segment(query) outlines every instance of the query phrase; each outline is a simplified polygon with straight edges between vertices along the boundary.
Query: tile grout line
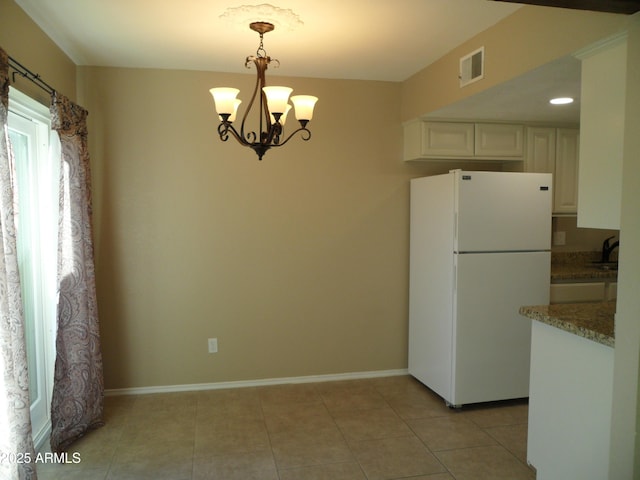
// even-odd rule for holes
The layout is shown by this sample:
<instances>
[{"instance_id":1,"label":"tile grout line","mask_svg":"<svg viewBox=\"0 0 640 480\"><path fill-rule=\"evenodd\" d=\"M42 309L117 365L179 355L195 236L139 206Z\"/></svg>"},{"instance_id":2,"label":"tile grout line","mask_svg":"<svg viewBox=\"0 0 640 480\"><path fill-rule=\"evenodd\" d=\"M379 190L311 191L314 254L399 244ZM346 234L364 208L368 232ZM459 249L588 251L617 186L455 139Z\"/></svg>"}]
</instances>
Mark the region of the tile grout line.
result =
<instances>
[{"instance_id":1,"label":"tile grout line","mask_svg":"<svg viewBox=\"0 0 640 480\"><path fill-rule=\"evenodd\" d=\"M431 449L412 427L407 421L398 414L398 415L409 429L412 433L430 454L435 458L445 471L444 473L448 473L451 477L455 479L454 475L440 459L436 454L436 452ZM439 418L438 416L433 418Z\"/></svg>"},{"instance_id":2,"label":"tile grout line","mask_svg":"<svg viewBox=\"0 0 640 480\"><path fill-rule=\"evenodd\" d=\"M505 445L497 438L488 431L487 430L491 428L495 428L497 426L491 426L493 427L482 428L483 431L492 438L519 462L523 464L527 468L531 469L530 465L526 461L526 449L525 452L525 461L523 462L521 458L516 455L509 446ZM508 425L500 425L502 426L506 426L527 425L528 428L528 423L515 423Z\"/></svg>"},{"instance_id":3,"label":"tile grout line","mask_svg":"<svg viewBox=\"0 0 640 480\"><path fill-rule=\"evenodd\" d=\"M273 445L271 436L266 420L266 416L264 406L264 404L260 395L260 390L257 390L256 393L260 406L260 410L262 419L262 423L264 427L267 437L269 444L269 449L277 478L281 480L280 470L277 463L275 453L273 449Z\"/></svg>"},{"instance_id":4,"label":"tile grout line","mask_svg":"<svg viewBox=\"0 0 640 480\"><path fill-rule=\"evenodd\" d=\"M112 471L114 467L116 457L118 452L121 447L124 435L125 426L123 426L118 436L117 445L114 449L113 453L110 459L109 464L104 479L109 480L111 476ZM132 415L131 411L138 401L136 397L126 409L126 418L128 418ZM125 425L129 423L127 422ZM106 421L105 424L106 427Z\"/></svg>"},{"instance_id":5,"label":"tile grout line","mask_svg":"<svg viewBox=\"0 0 640 480\"><path fill-rule=\"evenodd\" d=\"M340 433L341 436L351 455L354 462L357 463L359 469L364 479L369 479L365 472L360 462L356 457L352 447L345 436L344 431L341 429L329 407L326 403L324 396L319 392L317 386L315 388L327 412L331 418L336 428Z\"/></svg>"}]
</instances>

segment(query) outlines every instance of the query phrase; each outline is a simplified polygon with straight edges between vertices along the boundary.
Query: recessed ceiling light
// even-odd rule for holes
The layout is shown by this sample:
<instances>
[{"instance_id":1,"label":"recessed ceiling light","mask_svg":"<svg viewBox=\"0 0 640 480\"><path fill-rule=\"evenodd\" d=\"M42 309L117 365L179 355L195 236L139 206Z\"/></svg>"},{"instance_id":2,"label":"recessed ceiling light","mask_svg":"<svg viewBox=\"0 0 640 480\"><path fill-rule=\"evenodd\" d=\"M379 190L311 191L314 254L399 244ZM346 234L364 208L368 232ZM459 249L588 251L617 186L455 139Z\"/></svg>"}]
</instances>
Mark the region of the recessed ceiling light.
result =
<instances>
[{"instance_id":1,"label":"recessed ceiling light","mask_svg":"<svg viewBox=\"0 0 640 480\"><path fill-rule=\"evenodd\" d=\"M574 99L569 97L560 97L558 98L554 98L550 100L550 103L556 105L561 105L573 103Z\"/></svg>"}]
</instances>

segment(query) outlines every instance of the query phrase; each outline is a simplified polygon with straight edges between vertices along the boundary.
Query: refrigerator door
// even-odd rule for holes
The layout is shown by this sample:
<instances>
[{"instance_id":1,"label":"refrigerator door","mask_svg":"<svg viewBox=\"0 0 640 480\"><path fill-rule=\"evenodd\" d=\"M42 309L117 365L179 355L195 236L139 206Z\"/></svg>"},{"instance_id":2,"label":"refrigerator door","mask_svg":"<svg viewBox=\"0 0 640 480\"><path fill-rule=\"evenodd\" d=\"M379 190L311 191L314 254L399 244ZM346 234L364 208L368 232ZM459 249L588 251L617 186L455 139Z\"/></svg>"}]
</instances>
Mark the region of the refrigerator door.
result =
<instances>
[{"instance_id":1,"label":"refrigerator door","mask_svg":"<svg viewBox=\"0 0 640 480\"><path fill-rule=\"evenodd\" d=\"M456 242L453 250L458 252L516 251L549 250L551 242L552 184L552 174L504 172L468 172L457 170L452 173L456 176Z\"/></svg>"},{"instance_id":2,"label":"refrigerator door","mask_svg":"<svg viewBox=\"0 0 640 480\"><path fill-rule=\"evenodd\" d=\"M454 308L453 385L449 402L455 405L527 397L529 388L531 321L518 313L520 306L549 304L550 252L521 252L517 253L480 253L456 255L456 286L454 294Z\"/></svg>"}]
</instances>

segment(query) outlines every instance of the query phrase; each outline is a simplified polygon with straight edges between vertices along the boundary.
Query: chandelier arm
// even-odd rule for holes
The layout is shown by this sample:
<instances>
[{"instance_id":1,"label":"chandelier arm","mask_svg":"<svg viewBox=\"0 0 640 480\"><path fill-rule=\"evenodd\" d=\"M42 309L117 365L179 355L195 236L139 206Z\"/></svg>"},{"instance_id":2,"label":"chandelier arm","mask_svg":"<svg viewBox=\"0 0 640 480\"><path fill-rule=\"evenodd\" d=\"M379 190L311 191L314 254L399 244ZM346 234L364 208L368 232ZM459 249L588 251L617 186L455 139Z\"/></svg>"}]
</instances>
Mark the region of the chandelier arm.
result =
<instances>
[{"instance_id":1,"label":"chandelier arm","mask_svg":"<svg viewBox=\"0 0 640 480\"><path fill-rule=\"evenodd\" d=\"M256 81L253 93L243 116L240 129L240 137L247 139L247 143L255 143L258 138L260 143L264 143L264 139L265 133L270 132L272 127L266 97L262 90L266 83L265 74L268 65L271 61L270 57L262 56L253 57L249 55L246 59L245 66L249 68L250 63L254 63L256 70ZM245 123L254 104L258 95L260 96L259 103L259 136L254 132L245 133ZM263 131L264 123L266 123L266 132Z\"/></svg>"},{"instance_id":2,"label":"chandelier arm","mask_svg":"<svg viewBox=\"0 0 640 480\"><path fill-rule=\"evenodd\" d=\"M246 147L250 147L257 152L262 161L262 156L272 147L278 147L285 144L297 131L306 130L309 134L306 139L303 136L303 140L308 140L311 136L311 132L305 128L299 128L295 131L282 143L275 143L263 141L261 142L257 142L255 132L249 132L253 140L244 137L229 123L225 124L223 121L218 127L218 133L222 141L225 142L229 139L229 134L239 142L242 145Z\"/></svg>"},{"instance_id":3,"label":"chandelier arm","mask_svg":"<svg viewBox=\"0 0 640 480\"><path fill-rule=\"evenodd\" d=\"M283 128L281 124L276 122L277 123L272 123L267 131L263 133L263 137L261 139L261 143L268 145L278 145L280 137L283 132Z\"/></svg>"},{"instance_id":4,"label":"chandelier arm","mask_svg":"<svg viewBox=\"0 0 640 480\"><path fill-rule=\"evenodd\" d=\"M218 133L222 141L227 141L230 133L241 145L245 146L250 146L252 143L246 139L240 134L236 130L231 123L221 122L218 127ZM255 137L255 132L250 133Z\"/></svg>"},{"instance_id":5,"label":"chandelier arm","mask_svg":"<svg viewBox=\"0 0 640 480\"><path fill-rule=\"evenodd\" d=\"M240 134L244 139L245 135L245 123L252 108L252 106L255 100L256 95L258 88L258 81L257 79L255 88L251 98L246 109L242 119L240 130ZM246 63L247 69L249 64L252 59L252 57L247 57ZM255 136L255 132L252 132L254 136Z\"/></svg>"},{"instance_id":6,"label":"chandelier arm","mask_svg":"<svg viewBox=\"0 0 640 480\"><path fill-rule=\"evenodd\" d=\"M268 133L272 130L272 123L270 117L270 112L268 106L266 95L262 89L266 86L266 71L271 60L271 57L260 57L255 60L257 71L258 80L255 88L259 89L256 93L260 94L260 131L263 132L263 118Z\"/></svg>"},{"instance_id":7,"label":"chandelier arm","mask_svg":"<svg viewBox=\"0 0 640 480\"><path fill-rule=\"evenodd\" d=\"M279 147L284 145L290 140L291 140L294 135L299 132L303 132L302 133L300 138L305 141L308 141L311 137L311 132L308 128L304 127L299 127L299 128L295 130L290 134L289 134L283 142L277 144L271 145L274 147Z\"/></svg>"}]
</instances>

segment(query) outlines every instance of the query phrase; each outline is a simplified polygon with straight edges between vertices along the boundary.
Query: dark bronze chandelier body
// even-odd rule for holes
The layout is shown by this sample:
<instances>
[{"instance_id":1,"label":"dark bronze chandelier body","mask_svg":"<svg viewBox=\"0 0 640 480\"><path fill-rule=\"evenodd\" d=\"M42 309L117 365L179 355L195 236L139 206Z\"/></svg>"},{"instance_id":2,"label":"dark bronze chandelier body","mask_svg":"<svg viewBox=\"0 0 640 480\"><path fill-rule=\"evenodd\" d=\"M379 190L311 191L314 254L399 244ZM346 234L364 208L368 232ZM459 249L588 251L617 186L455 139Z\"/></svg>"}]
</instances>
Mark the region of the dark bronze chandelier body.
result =
<instances>
[{"instance_id":1,"label":"dark bronze chandelier body","mask_svg":"<svg viewBox=\"0 0 640 480\"><path fill-rule=\"evenodd\" d=\"M249 147L255 151L260 161L269 149L283 146L295 135L300 131L302 140L307 141L311 138L311 133L307 126L313 111L313 105L318 98L307 96L299 96L290 98L294 104L297 118L300 126L287 136L284 135L284 125L289 106L285 108L280 107L270 109L270 101L269 96L264 89L266 85L266 70L273 60L279 66L279 61L268 56L263 46L263 35L273 30L275 26L266 22L256 22L250 24L250 28L260 34L260 43L255 56L247 56L245 63L246 68L250 68L251 64L255 65L257 76L254 91L243 116L238 132L233 121L240 101L233 99L235 103L234 109L219 107L219 102L215 91L224 89L211 89L221 121L217 129L221 140L226 142L232 135L241 145ZM257 99L259 109L259 131L247 131L245 125L250 112ZM297 102L311 102L310 110L308 104L305 112L304 106L300 107ZM269 87L273 89L279 88L291 91L288 87ZM285 100L283 105L287 105Z\"/></svg>"}]
</instances>

